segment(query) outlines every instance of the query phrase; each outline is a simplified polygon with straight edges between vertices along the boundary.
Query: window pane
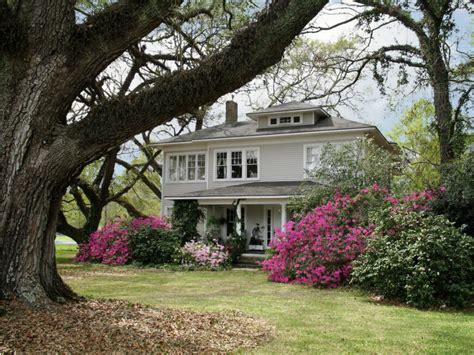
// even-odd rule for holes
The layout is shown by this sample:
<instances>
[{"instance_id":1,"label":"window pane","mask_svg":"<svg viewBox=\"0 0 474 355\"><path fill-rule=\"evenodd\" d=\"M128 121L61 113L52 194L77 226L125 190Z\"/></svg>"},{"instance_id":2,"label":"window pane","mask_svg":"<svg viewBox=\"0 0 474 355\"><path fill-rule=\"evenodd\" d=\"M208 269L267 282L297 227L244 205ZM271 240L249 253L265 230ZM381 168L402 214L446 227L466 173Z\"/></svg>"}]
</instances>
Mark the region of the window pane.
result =
<instances>
[{"instance_id":1,"label":"window pane","mask_svg":"<svg viewBox=\"0 0 474 355\"><path fill-rule=\"evenodd\" d=\"M291 123L291 117L281 117L280 120L280 124L284 124Z\"/></svg>"},{"instance_id":2,"label":"window pane","mask_svg":"<svg viewBox=\"0 0 474 355\"><path fill-rule=\"evenodd\" d=\"M199 154L198 157L198 166L203 167L205 167L205 156L206 158L205 154Z\"/></svg>"},{"instance_id":3,"label":"window pane","mask_svg":"<svg viewBox=\"0 0 474 355\"><path fill-rule=\"evenodd\" d=\"M308 170L312 170L316 168L319 164L320 160L320 151L319 147L308 147L307 150L306 165L306 169Z\"/></svg>"},{"instance_id":4,"label":"window pane","mask_svg":"<svg viewBox=\"0 0 474 355\"><path fill-rule=\"evenodd\" d=\"M227 177L227 153L225 152L220 152L216 154L216 178L219 179L226 179Z\"/></svg>"},{"instance_id":5,"label":"window pane","mask_svg":"<svg viewBox=\"0 0 474 355\"><path fill-rule=\"evenodd\" d=\"M187 158L187 168L188 180L195 180L196 176L196 156L194 155L188 155Z\"/></svg>"},{"instance_id":6,"label":"window pane","mask_svg":"<svg viewBox=\"0 0 474 355\"><path fill-rule=\"evenodd\" d=\"M257 152L256 150L247 150L246 154L247 164L247 165L252 164L256 164L258 163Z\"/></svg>"},{"instance_id":7,"label":"window pane","mask_svg":"<svg viewBox=\"0 0 474 355\"><path fill-rule=\"evenodd\" d=\"M242 153L241 151L231 152L231 158L232 156L231 162L231 166L232 172L231 177L234 178L242 178Z\"/></svg>"},{"instance_id":8,"label":"window pane","mask_svg":"<svg viewBox=\"0 0 474 355\"><path fill-rule=\"evenodd\" d=\"M169 180L172 181L177 181L177 173L176 175L177 169L177 156L170 156L169 161Z\"/></svg>"},{"instance_id":9,"label":"window pane","mask_svg":"<svg viewBox=\"0 0 474 355\"><path fill-rule=\"evenodd\" d=\"M198 155L197 168L197 179L200 180L205 180L205 163L206 165L205 158L205 154L200 154Z\"/></svg>"},{"instance_id":10,"label":"window pane","mask_svg":"<svg viewBox=\"0 0 474 355\"><path fill-rule=\"evenodd\" d=\"M240 151L235 151L237 152L232 152L232 165L241 165L242 163L242 152Z\"/></svg>"},{"instance_id":11,"label":"window pane","mask_svg":"<svg viewBox=\"0 0 474 355\"><path fill-rule=\"evenodd\" d=\"M222 153L217 153L217 165L220 166L226 165L227 159L227 153L225 152L220 152Z\"/></svg>"},{"instance_id":12,"label":"window pane","mask_svg":"<svg viewBox=\"0 0 474 355\"><path fill-rule=\"evenodd\" d=\"M300 116L294 116L293 118L293 122L296 123L300 123Z\"/></svg>"},{"instance_id":13,"label":"window pane","mask_svg":"<svg viewBox=\"0 0 474 355\"><path fill-rule=\"evenodd\" d=\"M240 165L233 165L232 168L232 178L238 179L236 178L242 178L242 166Z\"/></svg>"},{"instance_id":14,"label":"window pane","mask_svg":"<svg viewBox=\"0 0 474 355\"><path fill-rule=\"evenodd\" d=\"M197 174L197 180L205 180L205 168L203 167L198 167Z\"/></svg>"},{"instance_id":15,"label":"window pane","mask_svg":"<svg viewBox=\"0 0 474 355\"><path fill-rule=\"evenodd\" d=\"M276 125L277 123L277 118L271 118L270 121L270 125Z\"/></svg>"},{"instance_id":16,"label":"window pane","mask_svg":"<svg viewBox=\"0 0 474 355\"><path fill-rule=\"evenodd\" d=\"M257 151L255 150L247 150L246 154L247 172L247 178L257 178L258 176L258 160Z\"/></svg>"},{"instance_id":17,"label":"window pane","mask_svg":"<svg viewBox=\"0 0 474 355\"><path fill-rule=\"evenodd\" d=\"M186 156L179 156L178 165L178 178L181 182L182 181L186 180Z\"/></svg>"},{"instance_id":18,"label":"window pane","mask_svg":"<svg viewBox=\"0 0 474 355\"><path fill-rule=\"evenodd\" d=\"M218 166L217 169L217 179L226 179L227 173L227 167L225 166Z\"/></svg>"},{"instance_id":19,"label":"window pane","mask_svg":"<svg viewBox=\"0 0 474 355\"><path fill-rule=\"evenodd\" d=\"M258 176L258 165L247 165L247 178L257 178Z\"/></svg>"}]
</instances>

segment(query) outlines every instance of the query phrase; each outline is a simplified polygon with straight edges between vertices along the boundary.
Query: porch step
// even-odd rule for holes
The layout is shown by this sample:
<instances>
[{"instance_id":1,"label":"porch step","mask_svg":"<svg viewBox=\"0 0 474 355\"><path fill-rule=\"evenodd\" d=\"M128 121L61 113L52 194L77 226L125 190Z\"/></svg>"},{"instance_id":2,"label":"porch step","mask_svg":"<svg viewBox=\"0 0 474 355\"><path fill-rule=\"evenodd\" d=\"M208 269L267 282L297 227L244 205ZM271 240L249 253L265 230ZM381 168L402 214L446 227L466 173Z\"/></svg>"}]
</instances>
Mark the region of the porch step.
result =
<instances>
[{"instance_id":1,"label":"porch step","mask_svg":"<svg viewBox=\"0 0 474 355\"><path fill-rule=\"evenodd\" d=\"M263 253L243 253L240 257L236 264L235 263L234 267L241 268L260 268L259 262L265 260L265 254Z\"/></svg>"},{"instance_id":2,"label":"porch step","mask_svg":"<svg viewBox=\"0 0 474 355\"><path fill-rule=\"evenodd\" d=\"M261 266L256 264L249 264L238 262L232 266L235 268L242 268L253 269L257 269L261 268Z\"/></svg>"}]
</instances>

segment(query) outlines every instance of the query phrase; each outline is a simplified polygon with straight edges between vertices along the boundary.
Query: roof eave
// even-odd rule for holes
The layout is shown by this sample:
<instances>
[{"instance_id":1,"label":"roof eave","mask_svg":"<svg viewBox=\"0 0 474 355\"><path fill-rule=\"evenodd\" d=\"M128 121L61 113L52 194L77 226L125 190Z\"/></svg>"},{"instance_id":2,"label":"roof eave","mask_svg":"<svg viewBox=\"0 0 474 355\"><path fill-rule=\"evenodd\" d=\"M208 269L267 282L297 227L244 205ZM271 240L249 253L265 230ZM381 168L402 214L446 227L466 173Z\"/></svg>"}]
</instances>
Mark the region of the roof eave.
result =
<instances>
[{"instance_id":1,"label":"roof eave","mask_svg":"<svg viewBox=\"0 0 474 355\"><path fill-rule=\"evenodd\" d=\"M269 134L251 135L228 137L210 138L176 142L151 143L150 146L156 147L160 147L170 145L183 145L196 143L201 142L209 142L229 140L237 140L253 138L265 138L284 137L301 135L324 134L328 134L336 132L367 132L376 130L384 139L388 143L386 139L378 129L377 127L373 126L366 126L368 127L349 128L314 131L299 132L285 133Z\"/></svg>"}]
</instances>

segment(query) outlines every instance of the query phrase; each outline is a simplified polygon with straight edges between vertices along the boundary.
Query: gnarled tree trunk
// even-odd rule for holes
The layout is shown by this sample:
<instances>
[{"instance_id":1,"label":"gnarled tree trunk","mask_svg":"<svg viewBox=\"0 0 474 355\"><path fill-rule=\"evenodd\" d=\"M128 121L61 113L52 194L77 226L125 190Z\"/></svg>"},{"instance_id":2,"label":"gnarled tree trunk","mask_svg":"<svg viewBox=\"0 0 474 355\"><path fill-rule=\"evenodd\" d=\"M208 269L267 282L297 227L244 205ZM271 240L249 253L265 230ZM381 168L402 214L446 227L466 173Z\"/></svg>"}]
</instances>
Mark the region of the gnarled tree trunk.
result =
<instances>
[{"instance_id":1,"label":"gnarled tree trunk","mask_svg":"<svg viewBox=\"0 0 474 355\"><path fill-rule=\"evenodd\" d=\"M32 85L20 84L19 96L13 97L2 116L0 139L2 146L0 153L0 268L0 297L18 297L32 304L40 305L47 303L51 300L59 301L74 297L73 292L63 283L56 270L54 241L56 233L56 224L63 193L74 168L71 164L71 157L68 150L60 147L66 141L56 140L51 144L51 138L55 135L54 126L49 129L37 125L38 119L42 114L51 114L42 107L42 102L38 97L51 95L47 92L41 92L41 85L37 85L38 79L28 78Z\"/></svg>"}]
</instances>

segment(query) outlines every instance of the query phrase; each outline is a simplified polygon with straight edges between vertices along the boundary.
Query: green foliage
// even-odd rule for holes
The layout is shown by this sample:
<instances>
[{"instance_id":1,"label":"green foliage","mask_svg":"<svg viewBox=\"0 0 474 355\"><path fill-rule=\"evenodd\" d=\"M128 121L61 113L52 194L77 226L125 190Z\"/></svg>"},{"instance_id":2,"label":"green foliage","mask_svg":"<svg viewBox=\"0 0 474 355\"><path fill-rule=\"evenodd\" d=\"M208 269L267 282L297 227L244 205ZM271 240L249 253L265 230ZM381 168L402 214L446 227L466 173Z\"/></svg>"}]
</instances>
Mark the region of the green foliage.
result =
<instances>
[{"instance_id":1,"label":"green foliage","mask_svg":"<svg viewBox=\"0 0 474 355\"><path fill-rule=\"evenodd\" d=\"M141 228L129 235L129 243L130 253L133 260L139 263L144 264L160 265L161 264L174 263L180 248L180 239L176 233L172 230L162 229L154 229L149 226L142 226Z\"/></svg>"},{"instance_id":2,"label":"green foliage","mask_svg":"<svg viewBox=\"0 0 474 355\"><path fill-rule=\"evenodd\" d=\"M315 184L309 182L302 185L299 196L292 198L289 204L289 208L295 215L302 215L329 200L338 191L343 194L356 195L362 188L376 184L383 188L391 189L393 183L394 175L399 168L399 157L379 146L370 140L357 140L359 141L338 146L328 144L323 147L319 166L308 173L309 177Z\"/></svg>"},{"instance_id":3,"label":"green foliage","mask_svg":"<svg viewBox=\"0 0 474 355\"><path fill-rule=\"evenodd\" d=\"M200 208L197 200L184 200L180 201L175 201L172 214L172 218L171 220L173 228L179 236L181 240L181 244L183 245L187 242L197 238L199 235L197 230L197 226L200 221L204 218L204 214Z\"/></svg>"},{"instance_id":4,"label":"green foliage","mask_svg":"<svg viewBox=\"0 0 474 355\"><path fill-rule=\"evenodd\" d=\"M233 233L232 236L225 241L225 246L230 255L230 260L231 258L232 263L235 263L241 255L245 252L246 248L247 239L244 235L239 236L237 233Z\"/></svg>"},{"instance_id":5,"label":"green foliage","mask_svg":"<svg viewBox=\"0 0 474 355\"><path fill-rule=\"evenodd\" d=\"M397 299L420 308L446 304L447 306L461 307L471 300L474 294L474 239L463 233L444 217L401 209L391 211L387 209L375 213L373 222L377 226L373 235L368 241L366 251L353 264L352 283L366 289L388 297Z\"/></svg>"},{"instance_id":6,"label":"green foliage","mask_svg":"<svg viewBox=\"0 0 474 355\"><path fill-rule=\"evenodd\" d=\"M438 194L438 198L433 201L432 207L434 212L445 215L458 226L466 225L465 232L474 237L474 151L466 153L461 159L446 166L447 172L444 176L442 183L446 191Z\"/></svg>"},{"instance_id":7,"label":"green foliage","mask_svg":"<svg viewBox=\"0 0 474 355\"><path fill-rule=\"evenodd\" d=\"M399 122L388 135L388 136L403 149L406 160L409 162L403 171L403 175L398 178L399 182L404 185L405 190L409 191L420 190L438 185L440 176L438 168L440 163L438 136L433 125L435 113L434 107L432 103L425 99L421 99L405 112Z\"/></svg>"}]
</instances>

